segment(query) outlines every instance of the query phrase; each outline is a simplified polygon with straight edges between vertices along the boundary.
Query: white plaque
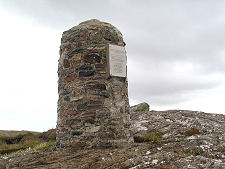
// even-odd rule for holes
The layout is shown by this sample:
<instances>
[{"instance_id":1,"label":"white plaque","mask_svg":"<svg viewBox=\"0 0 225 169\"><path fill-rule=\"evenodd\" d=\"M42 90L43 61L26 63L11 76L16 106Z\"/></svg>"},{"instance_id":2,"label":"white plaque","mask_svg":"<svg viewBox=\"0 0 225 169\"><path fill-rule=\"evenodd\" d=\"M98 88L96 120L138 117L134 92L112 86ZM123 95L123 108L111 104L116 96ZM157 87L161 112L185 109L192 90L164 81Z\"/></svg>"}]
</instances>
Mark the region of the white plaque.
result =
<instances>
[{"instance_id":1,"label":"white plaque","mask_svg":"<svg viewBox=\"0 0 225 169\"><path fill-rule=\"evenodd\" d=\"M108 49L108 54L109 70L109 74L110 76L125 77L127 76L126 66L127 62L125 47L120 46L116 45L113 45L109 44Z\"/></svg>"}]
</instances>

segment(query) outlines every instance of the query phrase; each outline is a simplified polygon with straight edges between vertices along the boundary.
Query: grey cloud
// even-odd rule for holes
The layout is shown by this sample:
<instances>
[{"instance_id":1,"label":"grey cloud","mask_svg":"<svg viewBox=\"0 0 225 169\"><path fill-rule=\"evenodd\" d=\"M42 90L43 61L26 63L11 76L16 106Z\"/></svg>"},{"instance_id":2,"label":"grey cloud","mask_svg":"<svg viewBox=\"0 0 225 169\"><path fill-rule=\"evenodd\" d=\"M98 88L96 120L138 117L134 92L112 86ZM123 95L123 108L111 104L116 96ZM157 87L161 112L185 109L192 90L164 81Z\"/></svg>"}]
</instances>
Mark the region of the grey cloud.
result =
<instances>
[{"instance_id":1,"label":"grey cloud","mask_svg":"<svg viewBox=\"0 0 225 169\"><path fill-rule=\"evenodd\" d=\"M169 75L165 76L158 74L154 75L145 76L145 79L139 80L138 79L134 81L130 79L130 86L133 86L135 92L136 91L138 92L136 93L141 93L141 95L145 95L145 94L153 96L158 95L160 96L165 95L176 93L187 93L191 91L195 91L209 89L214 87L218 85L218 81L211 81L206 78L188 77L179 77L179 75ZM134 88L134 86L141 86L138 88Z\"/></svg>"},{"instance_id":2,"label":"grey cloud","mask_svg":"<svg viewBox=\"0 0 225 169\"><path fill-rule=\"evenodd\" d=\"M138 33L136 37L127 38L130 43L127 45L128 51L133 54L130 59L137 60L137 57L141 57L141 61L155 64L163 62L173 62L182 61L180 62L190 61L196 63L201 64L206 72L214 72L221 71L225 72L224 52L225 40L225 31L220 31L225 28L223 25L217 24L218 28L203 28L208 25L202 25L201 29L193 30L186 30L181 34L178 33L182 30L176 30L177 34L175 33L170 35L170 32L164 33L165 30L161 30L155 31L149 30L149 33L146 29L146 34ZM136 40L139 38L141 39L140 41Z\"/></svg>"},{"instance_id":3,"label":"grey cloud","mask_svg":"<svg viewBox=\"0 0 225 169\"><path fill-rule=\"evenodd\" d=\"M225 20L223 17L225 14L223 7L225 7L225 2L219 1L216 3L212 1L187 1L180 1L181 3L159 4L154 6L148 11L143 19L140 18L140 24L135 24L136 26L130 28L129 35L127 35L128 44L127 49L133 54L130 59L137 60L137 57L141 58L140 60L144 63L155 64L165 62L171 62L169 63L180 61L180 62L191 61L191 62L201 64L203 69L208 73L221 72L221 71L225 72L224 52L225 40Z\"/></svg>"},{"instance_id":4,"label":"grey cloud","mask_svg":"<svg viewBox=\"0 0 225 169\"><path fill-rule=\"evenodd\" d=\"M199 91L206 92L210 89L214 88L214 87L219 85L221 82L217 80L213 81L206 78L190 77L179 77L179 75L172 75L168 74L163 76L164 75L159 74L144 76L137 78L130 78L129 83L129 94L132 99L139 98L142 100L146 98L152 103L155 105L162 105L175 104L190 100L189 99L191 94L201 92ZM131 80L134 79L136 80Z\"/></svg>"},{"instance_id":5,"label":"grey cloud","mask_svg":"<svg viewBox=\"0 0 225 169\"><path fill-rule=\"evenodd\" d=\"M22 16L23 17L32 20L33 24L48 26L57 29L65 29L66 27L70 28L72 26L76 25L85 20L95 18L102 19L106 19L110 21L114 20L112 18L120 15L117 10L117 6L111 1L105 1L97 0L93 1L91 0L68 0L64 1L60 0L40 0L36 1L24 0L17 1L15 0L9 1L5 1L1 0L0 2L4 8L10 10L10 13Z\"/></svg>"},{"instance_id":6,"label":"grey cloud","mask_svg":"<svg viewBox=\"0 0 225 169\"><path fill-rule=\"evenodd\" d=\"M14 0L0 0L0 3L3 8L13 14L18 15L31 20L33 24L45 26L64 31L84 20L95 18L111 23L121 31L127 44L128 63L131 63L128 68L130 97L151 98L155 104L170 104L184 101L190 99L188 93L210 89L217 86L223 82L211 79L212 75L219 73L225 74L225 47L225 9L225 1L221 0L216 1L212 0L163 0L159 1L149 0L150 1L142 0L139 1L129 0L118 1L114 0L105 1L99 0L39 0L37 1L23 0L18 1ZM187 63L193 65L193 72L179 74L174 68L177 64L184 67Z\"/></svg>"}]
</instances>

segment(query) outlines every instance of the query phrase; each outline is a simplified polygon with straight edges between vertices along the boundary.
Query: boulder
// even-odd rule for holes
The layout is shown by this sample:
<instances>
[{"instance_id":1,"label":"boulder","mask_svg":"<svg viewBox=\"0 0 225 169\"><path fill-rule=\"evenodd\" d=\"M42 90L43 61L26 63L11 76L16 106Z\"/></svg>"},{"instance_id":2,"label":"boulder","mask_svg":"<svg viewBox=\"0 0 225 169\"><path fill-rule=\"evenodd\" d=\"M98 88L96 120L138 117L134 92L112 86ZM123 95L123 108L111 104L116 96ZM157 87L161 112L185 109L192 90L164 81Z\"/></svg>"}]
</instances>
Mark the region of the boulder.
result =
<instances>
[{"instance_id":1,"label":"boulder","mask_svg":"<svg viewBox=\"0 0 225 169\"><path fill-rule=\"evenodd\" d=\"M142 103L141 103L137 105L131 107L130 110L132 111L136 111L134 112L139 111L149 111L150 106L149 105L148 103L144 102Z\"/></svg>"}]
</instances>

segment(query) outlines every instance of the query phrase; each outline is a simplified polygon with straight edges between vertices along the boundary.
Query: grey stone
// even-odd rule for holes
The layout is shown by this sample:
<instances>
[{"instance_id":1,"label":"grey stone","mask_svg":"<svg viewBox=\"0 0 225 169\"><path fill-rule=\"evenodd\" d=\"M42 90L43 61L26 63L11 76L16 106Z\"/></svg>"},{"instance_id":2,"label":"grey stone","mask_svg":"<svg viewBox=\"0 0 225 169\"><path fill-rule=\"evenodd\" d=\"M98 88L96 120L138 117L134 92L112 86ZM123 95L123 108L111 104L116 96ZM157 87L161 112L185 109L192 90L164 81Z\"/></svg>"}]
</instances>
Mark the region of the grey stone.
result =
<instances>
[{"instance_id":1,"label":"grey stone","mask_svg":"<svg viewBox=\"0 0 225 169\"><path fill-rule=\"evenodd\" d=\"M80 71L79 73L79 77L86 77L93 76L94 75L94 71Z\"/></svg>"},{"instance_id":2,"label":"grey stone","mask_svg":"<svg viewBox=\"0 0 225 169\"><path fill-rule=\"evenodd\" d=\"M150 107L148 103L142 102L144 103L141 103L137 105L131 107L131 110L134 111L149 111L149 107Z\"/></svg>"}]
</instances>

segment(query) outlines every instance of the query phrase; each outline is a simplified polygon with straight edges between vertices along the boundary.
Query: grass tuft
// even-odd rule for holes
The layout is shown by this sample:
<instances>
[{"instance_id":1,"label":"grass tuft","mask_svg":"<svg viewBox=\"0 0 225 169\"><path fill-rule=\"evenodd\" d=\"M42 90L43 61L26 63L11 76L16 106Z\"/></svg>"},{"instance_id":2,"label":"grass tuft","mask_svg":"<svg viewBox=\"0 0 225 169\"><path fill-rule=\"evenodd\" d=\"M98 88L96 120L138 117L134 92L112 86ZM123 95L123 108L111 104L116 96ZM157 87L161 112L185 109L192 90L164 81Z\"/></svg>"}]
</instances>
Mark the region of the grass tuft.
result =
<instances>
[{"instance_id":1,"label":"grass tuft","mask_svg":"<svg viewBox=\"0 0 225 169\"><path fill-rule=\"evenodd\" d=\"M200 132L199 130L195 128L191 128L190 130L185 131L184 135L187 136L197 135L201 133Z\"/></svg>"},{"instance_id":2,"label":"grass tuft","mask_svg":"<svg viewBox=\"0 0 225 169\"><path fill-rule=\"evenodd\" d=\"M162 136L166 133L164 132L152 132L147 135L143 136L134 136L134 141L138 143L147 142L157 142L162 140L163 138Z\"/></svg>"}]
</instances>

